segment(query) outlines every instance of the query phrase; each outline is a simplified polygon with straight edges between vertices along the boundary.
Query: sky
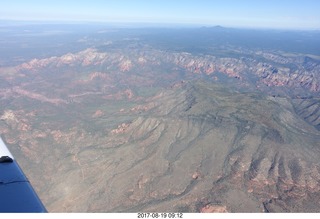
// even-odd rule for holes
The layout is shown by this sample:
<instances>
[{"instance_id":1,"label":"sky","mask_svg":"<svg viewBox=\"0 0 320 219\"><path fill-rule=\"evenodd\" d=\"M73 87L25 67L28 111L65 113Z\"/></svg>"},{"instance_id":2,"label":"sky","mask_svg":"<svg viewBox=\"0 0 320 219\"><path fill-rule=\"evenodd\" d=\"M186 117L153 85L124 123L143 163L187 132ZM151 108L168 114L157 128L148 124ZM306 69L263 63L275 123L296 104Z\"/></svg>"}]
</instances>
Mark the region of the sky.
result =
<instances>
[{"instance_id":1,"label":"sky","mask_svg":"<svg viewBox=\"0 0 320 219\"><path fill-rule=\"evenodd\" d=\"M136 23L186 24L197 25L219 25L229 27L263 28L282 29L315 29L320 30L320 0L2 0L0 10L0 20L44 21L66 21L79 22L86 21Z\"/></svg>"}]
</instances>

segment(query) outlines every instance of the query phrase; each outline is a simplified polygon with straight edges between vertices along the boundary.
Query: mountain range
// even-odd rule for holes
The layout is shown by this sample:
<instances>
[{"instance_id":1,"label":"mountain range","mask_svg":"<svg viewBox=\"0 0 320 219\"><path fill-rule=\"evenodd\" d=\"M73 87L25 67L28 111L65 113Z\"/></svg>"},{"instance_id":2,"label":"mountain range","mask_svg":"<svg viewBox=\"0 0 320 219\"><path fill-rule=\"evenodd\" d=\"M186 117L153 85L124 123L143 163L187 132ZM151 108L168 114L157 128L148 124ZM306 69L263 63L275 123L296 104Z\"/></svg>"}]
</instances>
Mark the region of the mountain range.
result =
<instances>
[{"instance_id":1,"label":"mountain range","mask_svg":"<svg viewBox=\"0 0 320 219\"><path fill-rule=\"evenodd\" d=\"M193 52L178 43L171 47L166 47L168 42L163 40L158 46L153 45L154 38L134 37L135 30L125 30L131 33L130 37L117 41L106 41L97 37L96 45L86 38L89 47L78 51L20 61L11 65L7 64L0 67L0 133L19 163L47 208L51 212L319 212L320 194L320 168L319 164L320 150L320 62L319 55L234 46L227 44L209 47L204 51L202 46L196 45ZM220 27L214 29L218 35L231 30Z\"/></svg>"}]
</instances>

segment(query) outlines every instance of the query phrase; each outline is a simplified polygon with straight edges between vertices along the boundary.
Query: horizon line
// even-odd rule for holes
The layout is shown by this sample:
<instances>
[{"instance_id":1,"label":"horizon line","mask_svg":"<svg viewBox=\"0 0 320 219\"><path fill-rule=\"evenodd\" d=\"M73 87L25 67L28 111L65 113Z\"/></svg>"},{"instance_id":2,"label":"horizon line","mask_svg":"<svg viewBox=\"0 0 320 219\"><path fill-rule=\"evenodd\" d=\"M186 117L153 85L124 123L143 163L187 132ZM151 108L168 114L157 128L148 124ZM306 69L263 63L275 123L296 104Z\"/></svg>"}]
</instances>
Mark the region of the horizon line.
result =
<instances>
[{"instance_id":1,"label":"horizon line","mask_svg":"<svg viewBox=\"0 0 320 219\"><path fill-rule=\"evenodd\" d=\"M56 20L54 19L50 20L46 20L30 19L26 20L20 19L0 19L0 27L4 23L16 23L35 24L33 25L40 24L90 24L113 25L123 25L132 27L136 26L140 26L139 29L142 26L153 28L162 27L187 27L210 28L216 27L227 28L239 29L262 30L281 30L290 31L288 30L295 31L320 31L320 26L319 28L285 27L265 27L261 26L239 25L224 25L218 24L198 23L178 22L172 23L174 22L167 22L145 21L125 21L115 20L111 21L93 20Z\"/></svg>"}]
</instances>

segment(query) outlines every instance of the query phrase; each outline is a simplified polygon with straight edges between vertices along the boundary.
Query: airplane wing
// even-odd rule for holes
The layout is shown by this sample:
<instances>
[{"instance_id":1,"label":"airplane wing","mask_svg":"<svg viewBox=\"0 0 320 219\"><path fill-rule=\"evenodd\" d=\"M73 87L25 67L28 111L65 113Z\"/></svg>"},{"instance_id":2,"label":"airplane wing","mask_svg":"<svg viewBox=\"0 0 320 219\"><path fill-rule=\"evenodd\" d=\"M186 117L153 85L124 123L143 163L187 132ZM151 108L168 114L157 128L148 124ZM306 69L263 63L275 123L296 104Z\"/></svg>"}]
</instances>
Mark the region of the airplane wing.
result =
<instances>
[{"instance_id":1,"label":"airplane wing","mask_svg":"<svg viewBox=\"0 0 320 219\"><path fill-rule=\"evenodd\" d=\"M34 190L32 186L10 152L3 141L0 136L0 212L15 213L21 212L25 213L30 212L47 212L44 206Z\"/></svg>"}]
</instances>

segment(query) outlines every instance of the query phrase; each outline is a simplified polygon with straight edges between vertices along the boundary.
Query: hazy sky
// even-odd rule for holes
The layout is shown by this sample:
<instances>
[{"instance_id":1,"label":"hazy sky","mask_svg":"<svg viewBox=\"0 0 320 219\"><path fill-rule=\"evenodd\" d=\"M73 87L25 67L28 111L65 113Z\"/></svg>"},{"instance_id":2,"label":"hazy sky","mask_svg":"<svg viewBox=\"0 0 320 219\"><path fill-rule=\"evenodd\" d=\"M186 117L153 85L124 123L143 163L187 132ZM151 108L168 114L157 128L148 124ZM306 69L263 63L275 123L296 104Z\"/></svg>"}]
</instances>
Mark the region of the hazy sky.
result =
<instances>
[{"instance_id":1,"label":"hazy sky","mask_svg":"<svg viewBox=\"0 0 320 219\"><path fill-rule=\"evenodd\" d=\"M2 0L0 10L0 20L13 20L72 21L91 21L124 22L175 23L209 25L219 25L233 27L250 27L273 28L306 29L320 29L320 0Z\"/></svg>"}]
</instances>

